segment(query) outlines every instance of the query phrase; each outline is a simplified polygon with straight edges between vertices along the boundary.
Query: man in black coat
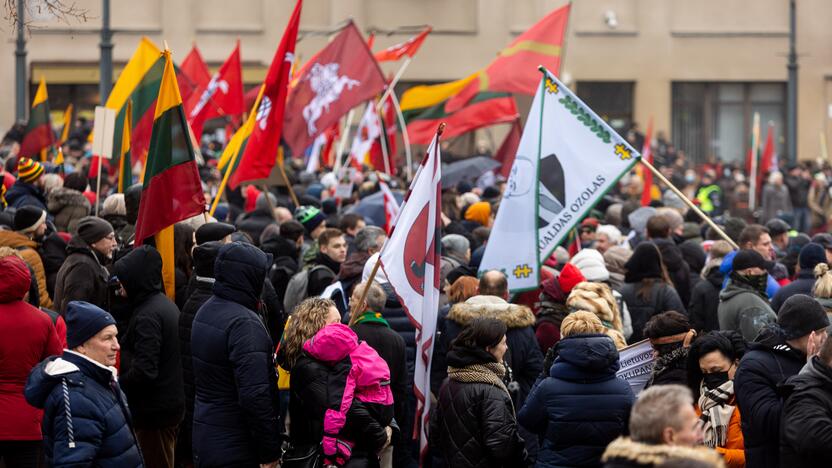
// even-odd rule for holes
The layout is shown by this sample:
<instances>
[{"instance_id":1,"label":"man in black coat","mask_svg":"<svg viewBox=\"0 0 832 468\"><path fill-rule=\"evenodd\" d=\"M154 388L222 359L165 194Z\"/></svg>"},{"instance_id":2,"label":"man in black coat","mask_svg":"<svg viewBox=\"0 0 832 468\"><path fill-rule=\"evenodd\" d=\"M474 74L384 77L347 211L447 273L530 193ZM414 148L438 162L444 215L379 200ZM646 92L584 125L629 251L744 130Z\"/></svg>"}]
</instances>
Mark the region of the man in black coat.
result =
<instances>
[{"instance_id":1,"label":"man in black coat","mask_svg":"<svg viewBox=\"0 0 832 468\"><path fill-rule=\"evenodd\" d=\"M797 374L805 364L810 334L824 330L830 324L824 309L815 299L805 295L795 295L786 300L778 314L778 321L763 328L754 342L749 344L749 350L744 356L737 369L734 384L737 404L740 410L745 449L746 464L747 468L779 468L780 419L783 404L779 387L790 377Z\"/></svg>"},{"instance_id":2,"label":"man in black coat","mask_svg":"<svg viewBox=\"0 0 832 468\"><path fill-rule=\"evenodd\" d=\"M390 369L391 387L394 399L394 412L396 421L400 423L406 421L406 405L410 380L407 369L405 342L403 338L395 331L391 329L383 314L387 296L381 286L373 281L369 286L366 298L366 305L362 313L351 316L350 325L357 335L359 340L367 342L385 361ZM393 466L403 466L400 461L407 450L407 441L403 444L393 441L395 450ZM360 283L355 286L350 302L354 306L359 303L360 297L366 287L366 283Z\"/></svg>"},{"instance_id":3,"label":"man in black coat","mask_svg":"<svg viewBox=\"0 0 832 468\"><path fill-rule=\"evenodd\" d=\"M189 288L188 298L182 309L179 319L179 336L185 400L185 415L177 443L176 458L186 464L193 464L192 445L192 432L194 408L194 380L193 363L191 349L191 334L193 321L199 309L212 295L212 290L214 282L214 264L220 248L224 245L224 241L209 241L196 246L193 251L194 271Z\"/></svg>"},{"instance_id":4,"label":"man in black coat","mask_svg":"<svg viewBox=\"0 0 832 468\"><path fill-rule=\"evenodd\" d=\"M97 217L89 216L81 219L78 223L76 233L69 242L66 250L68 255L58 272L56 282L54 308L64 315L69 301L78 300L89 302L105 310L110 310L108 282L110 276L105 266L110 263L117 244L116 238L112 227L107 221Z\"/></svg>"},{"instance_id":5,"label":"man in black coat","mask_svg":"<svg viewBox=\"0 0 832 468\"><path fill-rule=\"evenodd\" d=\"M157 249L143 244L115 263L114 271L121 284L121 293L127 297L130 318L122 349L120 383L127 396L136 429L136 435L147 466L173 467L174 462L174 450L178 428L184 414L184 395L178 336L179 309L163 292L162 269L162 259Z\"/></svg>"},{"instance_id":6,"label":"man in black coat","mask_svg":"<svg viewBox=\"0 0 832 468\"><path fill-rule=\"evenodd\" d=\"M271 256L248 244L235 242L221 247L215 261L213 295L198 311L193 323L191 337L195 391L193 430L194 461L197 466L209 467L274 465L280 456L281 442L278 420L278 400L272 341L256 311L265 278L272 261Z\"/></svg>"},{"instance_id":7,"label":"man in black coat","mask_svg":"<svg viewBox=\"0 0 832 468\"><path fill-rule=\"evenodd\" d=\"M800 251L798 259L799 268L797 272L796 277L792 282L779 289L772 298L771 303L772 308L776 313L784 302L790 297L796 294L803 294L811 296L815 282L814 269L817 264L826 262L826 252L823 246L817 243L811 242L803 247Z\"/></svg>"},{"instance_id":8,"label":"man in black coat","mask_svg":"<svg viewBox=\"0 0 832 468\"><path fill-rule=\"evenodd\" d=\"M832 466L832 453L829 449L832 445L832 341L827 332L815 335L810 341L820 349L818 355L811 358L798 375L789 379L787 386L792 392L784 405L780 442L780 463L782 468L813 466ZM821 346L816 344L825 340Z\"/></svg>"}]
</instances>

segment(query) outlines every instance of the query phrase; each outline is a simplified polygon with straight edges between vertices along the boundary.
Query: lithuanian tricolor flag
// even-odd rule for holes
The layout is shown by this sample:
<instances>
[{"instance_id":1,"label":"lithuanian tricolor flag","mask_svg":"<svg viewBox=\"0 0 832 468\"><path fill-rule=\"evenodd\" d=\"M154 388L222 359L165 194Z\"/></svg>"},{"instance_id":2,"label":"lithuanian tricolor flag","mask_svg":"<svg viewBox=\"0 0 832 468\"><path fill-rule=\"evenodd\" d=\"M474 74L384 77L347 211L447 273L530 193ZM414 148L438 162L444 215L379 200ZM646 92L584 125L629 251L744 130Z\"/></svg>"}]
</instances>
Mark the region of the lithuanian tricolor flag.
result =
<instances>
[{"instance_id":1,"label":"lithuanian tricolor flag","mask_svg":"<svg viewBox=\"0 0 832 468\"><path fill-rule=\"evenodd\" d=\"M405 92L400 103L411 143L428 145L434 137L440 122L445 122L447 126L442 138L452 138L485 126L513 121L519 116L514 99L510 94L490 91L479 92L461 108L451 111L447 107L450 100L469 85L472 81L478 78L478 72L465 78L452 82L429 86L416 86Z\"/></svg>"},{"instance_id":2,"label":"lithuanian tricolor flag","mask_svg":"<svg viewBox=\"0 0 832 468\"><path fill-rule=\"evenodd\" d=\"M149 147L154 118L155 102L160 89L160 85L165 64L164 59L159 48L147 38L142 38L136 50L117 80L106 102L106 106L117 111L115 126L113 148L119 149L123 147L122 142L128 101L132 101L131 129L130 134L131 142L130 146L132 155L144 161Z\"/></svg>"},{"instance_id":3,"label":"lithuanian tricolor flag","mask_svg":"<svg viewBox=\"0 0 832 468\"><path fill-rule=\"evenodd\" d=\"M169 51L165 50L161 57L164 65L156 103L139 212L136 227L135 242L138 247L149 237L154 236L156 247L163 258L163 276L167 295L172 298L174 293L173 224L202 213L205 207L205 201L191 140L173 65ZM135 108L131 114L136 115Z\"/></svg>"},{"instance_id":4,"label":"lithuanian tricolor flag","mask_svg":"<svg viewBox=\"0 0 832 468\"><path fill-rule=\"evenodd\" d=\"M32 158L38 157L42 159L41 154L45 154L45 151L54 144L56 140L55 135L51 126L47 90L45 79L41 77L40 82L33 100L29 118L20 150L20 156Z\"/></svg>"},{"instance_id":5,"label":"lithuanian tricolor flag","mask_svg":"<svg viewBox=\"0 0 832 468\"><path fill-rule=\"evenodd\" d=\"M128 100L126 108L124 125L123 126L123 136L121 141L121 145L119 162L118 185L117 189L118 193L124 193L127 188L132 184L132 170L131 166L132 162L130 152L131 145L132 113L132 101Z\"/></svg>"}]
</instances>

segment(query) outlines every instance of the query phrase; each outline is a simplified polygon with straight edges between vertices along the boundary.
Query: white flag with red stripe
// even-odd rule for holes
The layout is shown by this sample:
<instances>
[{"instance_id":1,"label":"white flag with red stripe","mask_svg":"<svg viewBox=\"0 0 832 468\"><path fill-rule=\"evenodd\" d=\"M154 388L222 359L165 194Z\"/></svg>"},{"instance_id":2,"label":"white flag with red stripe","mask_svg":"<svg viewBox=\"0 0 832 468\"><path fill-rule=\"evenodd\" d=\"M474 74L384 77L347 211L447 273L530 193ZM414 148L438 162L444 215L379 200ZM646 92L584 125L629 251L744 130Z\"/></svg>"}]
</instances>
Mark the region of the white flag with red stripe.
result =
<instances>
[{"instance_id":1,"label":"white flag with red stripe","mask_svg":"<svg viewBox=\"0 0 832 468\"><path fill-rule=\"evenodd\" d=\"M441 161L439 143L440 130L434 138L405 199L394 227L380 254L380 261L387 278L400 300L416 330L417 353L414 378L414 390L417 400L416 425L420 438L420 452L423 459L427 449L427 432L429 424L430 394L430 368L433 349L439 299L441 196Z\"/></svg>"},{"instance_id":2,"label":"white flag with red stripe","mask_svg":"<svg viewBox=\"0 0 832 468\"><path fill-rule=\"evenodd\" d=\"M385 224L384 228L389 236L395 224L400 212L400 207L394 195L386 182L380 179L379 180L379 188L383 195L383 199L385 215Z\"/></svg>"}]
</instances>

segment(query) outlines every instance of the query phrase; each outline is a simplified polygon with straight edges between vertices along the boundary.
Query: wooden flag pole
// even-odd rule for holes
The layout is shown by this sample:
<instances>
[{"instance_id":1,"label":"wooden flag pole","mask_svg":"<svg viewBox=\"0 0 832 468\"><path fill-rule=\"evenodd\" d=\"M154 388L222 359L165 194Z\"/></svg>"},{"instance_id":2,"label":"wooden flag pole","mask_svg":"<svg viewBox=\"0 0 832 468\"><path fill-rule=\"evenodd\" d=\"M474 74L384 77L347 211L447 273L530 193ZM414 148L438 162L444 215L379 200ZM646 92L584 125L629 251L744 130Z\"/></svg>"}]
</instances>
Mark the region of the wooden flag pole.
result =
<instances>
[{"instance_id":1,"label":"wooden flag pole","mask_svg":"<svg viewBox=\"0 0 832 468\"><path fill-rule=\"evenodd\" d=\"M649 162L641 158L638 159L646 168L652 172L654 176L666 186L703 220L712 228L726 241L735 249L739 250L739 246L707 215L703 212L692 202L662 174Z\"/></svg>"},{"instance_id":2,"label":"wooden flag pole","mask_svg":"<svg viewBox=\"0 0 832 468\"><path fill-rule=\"evenodd\" d=\"M380 130L380 144L382 152L385 173L389 176L392 175L391 168L389 151L387 145L387 137L388 137L386 125L381 115L381 101L380 102L376 114Z\"/></svg>"},{"instance_id":3,"label":"wooden flag pole","mask_svg":"<svg viewBox=\"0 0 832 468\"><path fill-rule=\"evenodd\" d=\"M342 156L350 131L355 112L355 108L351 108L346 117L345 123L338 146L337 152L335 156L335 164L334 169L336 172L341 168L342 164L341 160Z\"/></svg>"},{"instance_id":4,"label":"wooden flag pole","mask_svg":"<svg viewBox=\"0 0 832 468\"><path fill-rule=\"evenodd\" d=\"M239 156L239 149L232 156L228 162L228 165L216 195L213 200L212 205L209 211L209 215L213 217L215 211L219 202L226 186L231 173L233 169L237 159Z\"/></svg>"},{"instance_id":5,"label":"wooden flag pole","mask_svg":"<svg viewBox=\"0 0 832 468\"><path fill-rule=\"evenodd\" d=\"M279 163L278 162L278 166L282 176L286 183L287 188L291 198L296 208L301 206L296 194L289 180L283 164Z\"/></svg>"},{"instance_id":6,"label":"wooden flag pole","mask_svg":"<svg viewBox=\"0 0 832 468\"><path fill-rule=\"evenodd\" d=\"M396 85L411 62L413 57L408 56L397 71L393 78L388 85L386 90L379 102L378 108L380 109L381 105L393 91Z\"/></svg>"},{"instance_id":7,"label":"wooden flag pole","mask_svg":"<svg viewBox=\"0 0 832 468\"><path fill-rule=\"evenodd\" d=\"M759 147L760 131L760 120L759 113L755 112L753 118L752 140L751 157L751 172L749 175L750 188L749 186L749 208L752 213L756 209L757 189L757 160Z\"/></svg>"}]
</instances>

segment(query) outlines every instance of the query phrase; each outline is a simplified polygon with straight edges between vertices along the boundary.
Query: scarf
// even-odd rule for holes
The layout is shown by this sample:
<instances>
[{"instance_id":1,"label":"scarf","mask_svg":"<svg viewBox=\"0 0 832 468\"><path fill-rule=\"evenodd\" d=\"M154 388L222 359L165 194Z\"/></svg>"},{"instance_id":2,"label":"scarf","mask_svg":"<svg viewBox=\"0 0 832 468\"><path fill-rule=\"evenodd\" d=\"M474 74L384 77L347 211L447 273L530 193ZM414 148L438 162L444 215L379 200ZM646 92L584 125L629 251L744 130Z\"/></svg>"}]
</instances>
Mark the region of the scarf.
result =
<instances>
[{"instance_id":1,"label":"scarf","mask_svg":"<svg viewBox=\"0 0 832 468\"><path fill-rule=\"evenodd\" d=\"M503 391L510 396L508 389L502 379L505 375L506 369L502 363L490 362L481 364L474 364L459 368L448 366L448 377L452 380L465 383L481 383L488 384L499 387Z\"/></svg>"},{"instance_id":2,"label":"scarf","mask_svg":"<svg viewBox=\"0 0 832 468\"><path fill-rule=\"evenodd\" d=\"M711 448L720 447L724 447L727 437L728 426L732 415L736 406L728 403L734 399L734 388L733 381L729 380L713 390L709 390L702 384L700 384L701 395L698 403L702 412L700 419L703 421L704 444Z\"/></svg>"},{"instance_id":3,"label":"scarf","mask_svg":"<svg viewBox=\"0 0 832 468\"><path fill-rule=\"evenodd\" d=\"M355 324L372 322L382 324L390 328L389 323L383 318L382 314L369 309L363 313L356 318Z\"/></svg>"},{"instance_id":4,"label":"scarf","mask_svg":"<svg viewBox=\"0 0 832 468\"><path fill-rule=\"evenodd\" d=\"M689 349L688 347L680 346L674 350L665 354L661 354L656 361L653 371L647 384L648 387L652 385L656 378L665 372L674 368L685 368L686 360Z\"/></svg>"}]
</instances>

